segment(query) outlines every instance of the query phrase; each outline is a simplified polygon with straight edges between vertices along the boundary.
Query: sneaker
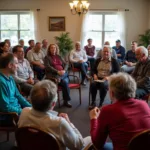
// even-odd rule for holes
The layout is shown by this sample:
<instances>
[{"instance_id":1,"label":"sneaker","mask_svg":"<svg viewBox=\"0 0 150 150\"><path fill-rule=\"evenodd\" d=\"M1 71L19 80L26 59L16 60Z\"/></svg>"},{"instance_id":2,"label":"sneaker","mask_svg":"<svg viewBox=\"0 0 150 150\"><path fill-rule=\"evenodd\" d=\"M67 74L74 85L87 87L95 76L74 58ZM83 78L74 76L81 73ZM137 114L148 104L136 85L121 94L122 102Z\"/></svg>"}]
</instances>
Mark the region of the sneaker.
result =
<instances>
[{"instance_id":1,"label":"sneaker","mask_svg":"<svg viewBox=\"0 0 150 150\"><path fill-rule=\"evenodd\" d=\"M69 108L73 107L72 106L70 102L69 104L68 100L67 102L64 102L64 106L68 107Z\"/></svg>"},{"instance_id":2,"label":"sneaker","mask_svg":"<svg viewBox=\"0 0 150 150\"><path fill-rule=\"evenodd\" d=\"M89 107L89 110L93 109L96 105L95 101L94 103L93 101Z\"/></svg>"},{"instance_id":3,"label":"sneaker","mask_svg":"<svg viewBox=\"0 0 150 150\"><path fill-rule=\"evenodd\" d=\"M86 86L86 84L85 80L81 82L82 85Z\"/></svg>"}]
</instances>

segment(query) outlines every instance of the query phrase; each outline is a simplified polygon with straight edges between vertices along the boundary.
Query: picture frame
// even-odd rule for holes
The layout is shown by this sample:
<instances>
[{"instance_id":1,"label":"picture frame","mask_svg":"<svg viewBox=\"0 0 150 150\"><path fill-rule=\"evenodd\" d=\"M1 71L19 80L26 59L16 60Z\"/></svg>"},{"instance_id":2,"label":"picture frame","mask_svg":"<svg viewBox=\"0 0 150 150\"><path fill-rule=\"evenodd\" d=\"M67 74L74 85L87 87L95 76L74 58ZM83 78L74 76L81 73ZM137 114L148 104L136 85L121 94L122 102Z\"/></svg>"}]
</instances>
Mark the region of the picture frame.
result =
<instances>
[{"instance_id":1,"label":"picture frame","mask_svg":"<svg viewBox=\"0 0 150 150\"><path fill-rule=\"evenodd\" d=\"M61 17L63 16L59 17L49 17L49 31L65 31L65 17Z\"/></svg>"}]
</instances>

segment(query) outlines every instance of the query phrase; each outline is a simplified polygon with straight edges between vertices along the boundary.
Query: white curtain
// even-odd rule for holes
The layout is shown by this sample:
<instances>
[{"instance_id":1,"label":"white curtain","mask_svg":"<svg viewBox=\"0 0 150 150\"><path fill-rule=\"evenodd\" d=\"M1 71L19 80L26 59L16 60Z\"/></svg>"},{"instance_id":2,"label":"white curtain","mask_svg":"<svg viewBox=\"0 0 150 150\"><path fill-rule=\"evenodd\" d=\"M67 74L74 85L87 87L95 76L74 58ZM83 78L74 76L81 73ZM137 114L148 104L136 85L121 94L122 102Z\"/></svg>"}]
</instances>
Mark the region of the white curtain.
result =
<instances>
[{"instance_id":1,"label":"white curtain","mask_svg":"<svg viewBox=\"0 0 150 150\"><path fill-rule=\"evenodd\" d=\"M118 31L121 42L121 46L122 44L126 49L126 17L125 13L127 13L123 10L119 10L118 13Z\"/></svg>"},{"instance_id":2,"label":"white curtain","mask_svg":"<svg viewBox=\"0 0 150 150\"><path fill-rule=\"evenodd\" d=\"M86 37L87 39L87 34L89 30L89 23L88 25L89 15L90 14L88 11L88 13L82 16L83 17L82 20L81 33L80 39L81 43L81 47L83 48L84 47L87 40Z\"/></svg>"},{"instance_id":3,"label":"white curtain","mask_svg":"<svg viewBox=\"0 0 150 150\"><path fill-rule=\"evenodd\" d=\"M39 11L35 10L32 10L30 11L32 20L31 29L34 35L34 38L36 42L42 41L41 40L40 26L39 15Z\"/></svg>"}]
</instances>

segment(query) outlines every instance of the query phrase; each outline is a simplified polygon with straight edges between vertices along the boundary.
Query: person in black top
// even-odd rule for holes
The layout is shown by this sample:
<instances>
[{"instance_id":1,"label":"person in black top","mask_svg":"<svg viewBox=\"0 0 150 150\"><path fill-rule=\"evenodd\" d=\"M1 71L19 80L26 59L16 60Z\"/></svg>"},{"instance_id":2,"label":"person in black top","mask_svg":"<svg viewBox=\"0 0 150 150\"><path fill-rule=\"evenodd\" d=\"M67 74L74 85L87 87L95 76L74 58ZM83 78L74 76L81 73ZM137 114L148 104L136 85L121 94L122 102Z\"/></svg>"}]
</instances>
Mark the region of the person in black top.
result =
<instances>
[{"instance_id":1,"label":"person in black top","mask_svg":"<svg viewBox=\"0 0 150 150\"><path fill-rule=\"evenodd\" d=\"M123 72L132 73L133 69L134 70L137 60L135 56L135 50L137 47L138 43L136 41L132 41L131 44L131 50L128 50L125 57L124 64L121 68L122 73Z\"/></svg>"}]
</instances>

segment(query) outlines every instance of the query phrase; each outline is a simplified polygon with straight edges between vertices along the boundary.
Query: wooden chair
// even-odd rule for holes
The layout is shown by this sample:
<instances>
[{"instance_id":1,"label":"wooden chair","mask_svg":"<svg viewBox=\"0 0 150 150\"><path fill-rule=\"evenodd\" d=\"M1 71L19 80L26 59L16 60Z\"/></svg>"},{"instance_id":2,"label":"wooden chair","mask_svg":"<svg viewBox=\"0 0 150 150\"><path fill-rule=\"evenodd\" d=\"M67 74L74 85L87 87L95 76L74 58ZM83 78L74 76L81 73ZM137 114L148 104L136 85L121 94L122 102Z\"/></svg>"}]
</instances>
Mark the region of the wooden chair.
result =
<instances>
[{"instance_id":1,"label":"wooden chair","mask_svg":"<svg viewBox=\"0 0 150 150\"><path fill-rule=\"evenodd\" d=\"M18 128L15 133L16 141L17 141L17 145L19 149L20 150L35 150L33 149L38 150L59 150L59 143L55 137L51 134L43 131L37 128L33 127L20 127L22 128Z\"/></svg>"},{"instance_id":2,"label":"wooden chair","mask_svg":"<svg viewBox=\"0 0 150 150\"><path fill-rule=\"evenodd\" d=\"M74 76L77 71L79 74L79 78L80 76L80 72L81 72L79 68L75 68L73 63L70 62L71 66L70 64L71 68L71 69L73 73ZM88 71L91 71L91 68L90 63L91 62L87 61L88 67Z\"/></svg>"},{"instance_id":3,"label":"wooden chair","mask_svg":"<svg viewBox=\"0 0 150 150\"><path fill-rule=\"evenodd\" d=\"M148 103L150 97L150 93L149 93L142 98L142 99L146 101Z\"/></svg>"},{"instance_id":4,"label":"wooden chair","mask_svg":"<svg viewBox=\"0 0 150 150\"><path fill-rule=\"evenodd\" d=\"M68 75L69 78L72 77L74 78L73 82L74 81L73 83L70 82L69 85L70 90L73 89L78 89L79 91L79 102L81 106L81 87L80 82L78 77L74 75ZM49 77L45 79L49 79L56 83L58 88L57 92L58 94L58 104L60 108L60 97L59 93L62 91L62 87L58 85L58 83L57 79L52 77ZM72 81L70 79L69 79L69 81Z\"/></svg>"},{"instance_id":5,"label":"wooden chair","mask_svg":"<svg viewBox=\"0 0 150 150\"><path fill-rule=\"evenodd\" d=\"M144 131L143 131L133 137L130 141L128 145L128 149L131 150L150 150L150 130L146 130Z\"/></svg>"},{"instance_id":6,"label":"wooden chair","mask_svg":"<svg viewBox=\"0 0 150 150\"><path fill-rule=\"evenodd\" d=\"M17 113L13 112L8 113L2 112L0 112L0 115L1 117L7 115L8 117L9 115L11 119L12 117L12 125L8 126L4 126L0 124L0 131L5 131L7 134L7 141L9 141L9 134L10 132L14 132L16 130L17 126L18 118L19 120Z\"/></svg>"}]
</instances>

